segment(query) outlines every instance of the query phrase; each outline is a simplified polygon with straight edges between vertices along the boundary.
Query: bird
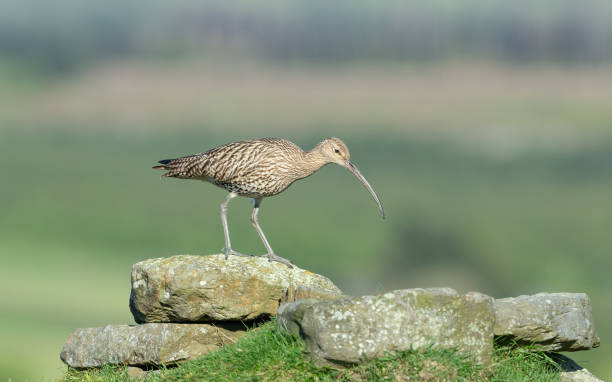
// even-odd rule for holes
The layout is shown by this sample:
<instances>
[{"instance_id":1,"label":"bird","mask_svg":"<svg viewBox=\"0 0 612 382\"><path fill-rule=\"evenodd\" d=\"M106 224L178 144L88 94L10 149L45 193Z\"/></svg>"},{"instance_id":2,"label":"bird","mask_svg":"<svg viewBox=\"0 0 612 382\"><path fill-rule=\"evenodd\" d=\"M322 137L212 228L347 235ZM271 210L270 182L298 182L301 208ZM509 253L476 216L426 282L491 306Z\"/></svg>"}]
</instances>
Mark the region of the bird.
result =
<instances>
[{"instance_id":1,"label":"bird","mask_svg":"<svg viewBox=\"0 0 612 382\"><path fill-rule=\"evenodd\" d=\"M296 181L308 177L327 164L334 163L346 168L356 176L371 194L377 204L383 219L385 218L385 213L380 199L370 184L351 161L348 147L339 138L331 137L323 140L311 150L305 151L291 141L279 138L264 138L231 142L198 154L161 160L152 168L167 171L162 177L199 180L211 183L230 192L220 206L220 212L225 241L223 252L227 261L229 255L242 256L250 256L234 250L231 245L227 220L228 203L237 196L253 198L254 206L250 220L267 251L266 255L269 261L275 261L293 267L290 261L275 254L259 224L258 214L263 199L281 193Z\"/></svg>"}]
</instances>

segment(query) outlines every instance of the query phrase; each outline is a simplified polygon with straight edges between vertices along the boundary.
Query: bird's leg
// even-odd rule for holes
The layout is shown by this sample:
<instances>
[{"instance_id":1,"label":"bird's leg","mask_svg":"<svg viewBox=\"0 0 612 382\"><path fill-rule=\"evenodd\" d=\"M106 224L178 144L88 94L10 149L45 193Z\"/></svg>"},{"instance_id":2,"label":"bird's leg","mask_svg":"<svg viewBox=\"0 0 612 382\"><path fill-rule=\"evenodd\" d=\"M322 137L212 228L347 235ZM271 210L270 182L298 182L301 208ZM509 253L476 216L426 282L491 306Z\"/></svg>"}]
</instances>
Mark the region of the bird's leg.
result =
<instances>
[{"instance_id":1,"label":"bird's leg","mask_svg":"<svg viewBox=\"0 0 612 382\"><path fill-rule=\"evenodd\" d=\"M229 194L224 201L220 206L220 211L223 228L225 240L225 247L223 251L225 255L225 259L227 260L229 255L246 256L250 255L245 255L237 252L232 249L230 241L229 234L227 219L227 207L230 200L234 198L239 195L233 193L229 193Z\"/></svg>"},{"instance_id":2,"label":"bird's leg","mask_svg":"<svg viewBox=\"0 0 612 382\"><path fill-rule=\"evenodd\" d=\"M267 254L269 261L276 261L282 263L286 265L290 268L294 268L290 261L279 256L275 255L262 230L259 225L258 218L259 207L263 198L255 198L254 201L254 208L251 217L251 222L253 226L259 235L268 253Z\"/></svg>"}]
</instances>

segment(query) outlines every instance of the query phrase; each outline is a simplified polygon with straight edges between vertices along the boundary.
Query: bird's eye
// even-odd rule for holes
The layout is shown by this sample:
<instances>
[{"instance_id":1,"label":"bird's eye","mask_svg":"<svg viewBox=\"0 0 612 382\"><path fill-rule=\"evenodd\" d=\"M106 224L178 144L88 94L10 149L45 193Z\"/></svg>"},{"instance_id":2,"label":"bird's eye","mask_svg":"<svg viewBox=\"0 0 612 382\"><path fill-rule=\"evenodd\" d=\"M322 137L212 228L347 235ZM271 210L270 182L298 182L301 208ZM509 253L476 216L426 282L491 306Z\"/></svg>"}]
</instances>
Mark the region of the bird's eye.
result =
<instances>
[{"instance_id":1,"label":"bird's eye","mask_svg":"<svg viewBox=\"0 0 612 382\"><path fill-rule=\"evenodd\" d=\"M339 149L335 148L337 149L334 149L334 152L338 154L340 153Z\"/></svg>"}]
</instances>

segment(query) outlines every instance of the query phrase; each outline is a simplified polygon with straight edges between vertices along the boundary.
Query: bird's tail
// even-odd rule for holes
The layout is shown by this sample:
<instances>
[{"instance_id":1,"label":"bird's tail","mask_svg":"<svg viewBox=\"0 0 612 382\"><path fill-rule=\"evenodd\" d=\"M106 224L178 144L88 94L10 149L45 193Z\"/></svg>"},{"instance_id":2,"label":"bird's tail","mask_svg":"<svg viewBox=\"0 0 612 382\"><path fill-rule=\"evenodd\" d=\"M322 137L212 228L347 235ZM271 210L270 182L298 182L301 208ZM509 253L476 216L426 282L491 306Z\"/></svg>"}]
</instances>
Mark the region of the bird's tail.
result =
<instances>
[{"instance_id":1,"label":"bird's tail","mask_svg":"<svg viewBox=\"0 0 612 382\"><path fill-rule=\"evenodd\" d=\"M194 155L171 159L166 159L158 161L159 165L153 166L152 169L158 169L168 171L161 177L168 177L183 178L187 179L197 177L201 175L199 169L198 163L199 164L201 157L200 155Z\"/></svg>"}]
</instances>

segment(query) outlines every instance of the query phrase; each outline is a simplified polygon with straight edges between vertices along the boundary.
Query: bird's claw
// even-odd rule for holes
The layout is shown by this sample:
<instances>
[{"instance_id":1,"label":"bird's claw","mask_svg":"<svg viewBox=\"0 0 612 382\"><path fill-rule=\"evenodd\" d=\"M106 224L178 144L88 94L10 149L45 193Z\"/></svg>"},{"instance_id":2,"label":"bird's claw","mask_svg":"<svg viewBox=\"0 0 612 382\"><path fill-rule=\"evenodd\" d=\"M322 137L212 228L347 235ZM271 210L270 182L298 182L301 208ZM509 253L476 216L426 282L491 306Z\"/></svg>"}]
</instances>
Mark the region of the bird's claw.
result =
<instances>
[{"instance_id":1,"label":"bird's claw","mask_svg":"<svg viewBox=\"0 0 612 382\"><path fill-rule=\"evenodd\" d=\"M227 260L230 254L231 255L243 257L251 257L251 255L245 254L240 253L230 248L228 249L224 249L225 260Z\"/></svg>"},{"instance_id":2,"label":"bird's claw","mask_svg":"<svg viewBox=\"0 0 612 382\"><path fill-rule=\"evenodd\" d=\"M269 253L263 256L267 256L267 257L270 262L275 261L284 264L290 268L293 268L293 264L288 260L278 256L273 253Z\"/></svg>"}]
</instances>

